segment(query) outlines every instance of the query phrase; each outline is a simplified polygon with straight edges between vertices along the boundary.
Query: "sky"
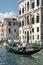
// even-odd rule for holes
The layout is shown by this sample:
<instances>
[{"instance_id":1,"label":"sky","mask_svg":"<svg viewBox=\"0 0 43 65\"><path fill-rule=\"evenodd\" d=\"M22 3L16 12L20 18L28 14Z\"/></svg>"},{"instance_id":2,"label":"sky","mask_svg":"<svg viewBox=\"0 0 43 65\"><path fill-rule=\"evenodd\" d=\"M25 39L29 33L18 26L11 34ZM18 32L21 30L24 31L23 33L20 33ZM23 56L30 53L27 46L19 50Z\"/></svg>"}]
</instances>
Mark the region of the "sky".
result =
<instances>
[{"instance_id":1,"label":"sky","mask_svg":"<svg viewBox=\"0 0 43 65\"><path fill-rule=\"evenodd\" d=\"M11 16L11 17L15 15L15 14L18 15L18 7L19 9L18 4L18 0L0 0L0 18L4 16L4 17L8 17Z\"/></svg>"}]
</instances>

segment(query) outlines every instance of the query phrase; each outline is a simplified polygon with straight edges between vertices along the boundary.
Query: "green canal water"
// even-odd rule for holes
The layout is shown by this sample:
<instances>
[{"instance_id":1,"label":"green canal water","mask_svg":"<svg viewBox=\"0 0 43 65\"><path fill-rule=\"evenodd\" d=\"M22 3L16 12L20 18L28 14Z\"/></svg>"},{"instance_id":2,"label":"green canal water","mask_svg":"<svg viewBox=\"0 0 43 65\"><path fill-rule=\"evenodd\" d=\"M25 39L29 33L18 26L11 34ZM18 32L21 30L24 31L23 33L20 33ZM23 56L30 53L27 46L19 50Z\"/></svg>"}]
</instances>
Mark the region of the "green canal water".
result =
<instances>
[{"instance_id":1,"label":"green canal water","mask_svg":"<svg viewBox=\"0 0 43 65\"><path fill-rule=\"evenodd\" d=\"M8 52L5 48L4 46L0 45L0 65L43 65L43 49L37 53L31 56L27 56L19 55L12 53Z\"/></svg>"}]
</instances>

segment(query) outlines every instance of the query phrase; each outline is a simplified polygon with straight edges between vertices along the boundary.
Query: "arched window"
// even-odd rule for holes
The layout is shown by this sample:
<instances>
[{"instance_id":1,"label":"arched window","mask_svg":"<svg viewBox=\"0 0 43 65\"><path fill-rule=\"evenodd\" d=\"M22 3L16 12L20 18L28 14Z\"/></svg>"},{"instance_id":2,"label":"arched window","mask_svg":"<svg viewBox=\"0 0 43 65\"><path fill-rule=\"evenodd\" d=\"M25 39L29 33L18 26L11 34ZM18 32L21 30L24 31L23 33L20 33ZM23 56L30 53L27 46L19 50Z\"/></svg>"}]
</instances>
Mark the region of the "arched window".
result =
<instances>
[{"instance_id":1,"label":"arched window","mask_svg":"<svg viewBox=\"0 0 43 65\"><path fill-rule=\"evenodd\" d=\"M32 18L32 24L34 24L34 15Z\"/></svg>"},{"instance_id":2,"label":"arched window","mask_svg":"<svg viewBox=\"0 0 43 65\"><path fill-rule=\"evenodd\" d=\"M39 15L38 13L36 17L37 23L39 23Z\"/></svg>"},{"instance_id":3,"label":"arched window","mask_svg":"<svg viewBox=\"0 0 43 65\"><path fill-rule=\"evenodd\" d=\"M29 11L29 2L27 2L27 11Z\"/></svg>"},{"instance_id":4,"label":"arched window","mask_svg":"<svg viewBox=\"0 0 43 65\"><path fill-rule=\"evenodd\" d=\"M21 10L19 10L19 15L21 15Z\"/></svg>"},{"instance_id":5,"label":"arched window","mask_svg":"<svg viewBox=\"0 0 43 65\"><path fill-rule=\"evenodd\" d=\"M35 2L32 2L31 6L32 10L35 6Z\"/></svg>"},{"instance_id":6,"label":"arched window","mask_svg":"<svg viewBox=\"0 0 43 65\"><path fill-rule=\"evenodd\" d=\"M19 22L19 27L21 27L21 19Z\"/></svg>"},{"instance_id":7,"label":"arched window","mask_svg":"<svg viewBox=\"0 0 43 65\"><path fill-rule=\"evenodd\" d=\"M22 9L22 13L24 13L24 6Z\"/></svg>"},{"instance_id":8,"label":"arched window","mask_svg":"<svg viewBox=\"0 0 43 65\"><path fill-rule=\"evenodd\" d=\"M22 21L22 26L24 26L24 18Z\"/></svg>"},{"instance_id":9,"label":"arched window","mask_svg":"<svg viewBox=\"0 0 43 65\"><path fill-rule=\"evenodd\" d=\"M27 16L27 26L29 23L29 16Z\"/></svg>"},{"instance_id":10,"label":"arched window","mask_svg":"<svg viewBox=\"0 0 43 65\"><path fill-rule=\"evenodd\" d=\"M39 0L37 0L37 6L39 6Z\"/></svg>"}]
</instances>

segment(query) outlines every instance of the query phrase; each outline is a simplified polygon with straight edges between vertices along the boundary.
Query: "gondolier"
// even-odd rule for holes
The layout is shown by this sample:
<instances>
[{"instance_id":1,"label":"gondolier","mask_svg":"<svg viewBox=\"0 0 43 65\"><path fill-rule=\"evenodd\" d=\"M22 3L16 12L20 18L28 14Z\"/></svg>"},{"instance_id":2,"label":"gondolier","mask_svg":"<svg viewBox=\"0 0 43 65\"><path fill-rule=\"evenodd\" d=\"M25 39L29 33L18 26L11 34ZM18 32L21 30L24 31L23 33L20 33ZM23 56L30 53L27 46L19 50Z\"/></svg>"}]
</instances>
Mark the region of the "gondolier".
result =
<instances>
[{"instance_id":1,"label":"gondolier","mask_svg":"<svg viewBox=\"0 0 43 65\"><path fill-rule=\"evenodd\" d=\"M25 39L22 44L22 50L25 51L26 50L26 46Z\"/></svg>"}]
</instances>

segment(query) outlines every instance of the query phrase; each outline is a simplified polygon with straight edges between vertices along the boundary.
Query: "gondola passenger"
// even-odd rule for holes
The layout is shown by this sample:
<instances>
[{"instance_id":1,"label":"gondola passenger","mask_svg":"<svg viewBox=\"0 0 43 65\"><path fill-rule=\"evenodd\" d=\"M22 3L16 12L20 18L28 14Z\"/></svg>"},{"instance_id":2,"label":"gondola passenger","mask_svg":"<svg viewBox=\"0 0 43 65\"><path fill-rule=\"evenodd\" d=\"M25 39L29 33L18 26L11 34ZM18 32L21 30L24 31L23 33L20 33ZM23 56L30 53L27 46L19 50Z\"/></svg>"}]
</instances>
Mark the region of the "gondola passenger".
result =
<instances>
[{"instance_id":1,"label":"gondola passenger","mask_svg":"<svg viewBox=\"0 0 43 65\"><path fill-rule=\"evenodd\" d=\"M18 44L18 51L22 50L21 46Z\"/></svg>"}]
</instances>

